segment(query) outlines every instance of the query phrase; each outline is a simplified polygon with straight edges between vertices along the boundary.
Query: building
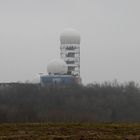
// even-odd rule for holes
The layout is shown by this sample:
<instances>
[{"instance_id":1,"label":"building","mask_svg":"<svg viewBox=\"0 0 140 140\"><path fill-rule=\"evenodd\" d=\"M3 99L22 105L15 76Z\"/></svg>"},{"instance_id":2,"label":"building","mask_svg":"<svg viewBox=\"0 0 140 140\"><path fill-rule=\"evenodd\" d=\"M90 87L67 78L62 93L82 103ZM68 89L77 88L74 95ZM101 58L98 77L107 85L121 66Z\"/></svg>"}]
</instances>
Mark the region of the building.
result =
<instances>
[{"instance_id":1,"label":"building","mask_svg":"<svg viewBox=\"0 0 140 140\"><path fill-rule=\"evenodd\" d=\"M80 36L78 32L73 29L68 29L64 31L60 36L60 44L61 42L60 49L60 55L63 60L67 63L68 67L68 73L69 75L73 75L80 78Z\"/></svg>"},{"instance_id":2,"label":"building","mask_svg":"<svg viewBox=\"0 0 140 140\"><path fill-rule=\"evenodd\" d=\"M78 32L72 29L67 29L69 30L65 30L60 36L60 59L55 59L49 62L47 66L47 70L48 74L46 75L44 75L44 74L40 76L40 81L41 85L46 87L55 86L67 86L81 83L80 72L80 36Z\"/></svg>"},{"instance_id":3,"label":"building","mask_svg":"<svg viewBox=\"0 0 140 140\"><path fill-rule=\"evenodd\" d=\"M47 66L47 70L48 74L46 75L44 75L44 74L40 76L40 80L41 86L46 87L52 87L56 86L54 87L61 86L67 86L71 85L76 84L76 80L74 76L73 75L69 75L67 74L68 70L68 67L66 63L63 59L55 59L51 61L50 61Z\"/></svg>"},{"instance_id":4,"label":"building","mask_svg":"<svg viewBox=\"0 0 140 140\"><path fill-rule=\"evenodd\" d=\"M66 86L70 86L71 84L71 86L75 84L76 84L75 78L73 76L69 75L43 75L45 76L41 76L41 85L44 87L58 87L62 86L60 87Z\"/></svg>"}]
</instances>

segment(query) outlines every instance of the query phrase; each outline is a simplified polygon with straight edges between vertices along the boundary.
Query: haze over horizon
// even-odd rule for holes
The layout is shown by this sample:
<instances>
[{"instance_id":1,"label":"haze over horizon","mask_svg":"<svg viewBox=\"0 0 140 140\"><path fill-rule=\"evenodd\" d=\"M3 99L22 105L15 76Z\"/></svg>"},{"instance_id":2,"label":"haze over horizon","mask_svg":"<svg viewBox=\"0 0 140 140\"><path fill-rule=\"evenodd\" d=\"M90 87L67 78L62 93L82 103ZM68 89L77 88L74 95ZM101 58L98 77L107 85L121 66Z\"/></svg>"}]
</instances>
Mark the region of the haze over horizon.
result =
<instances>
[{"instance_id":1,"label":"haze over horizon","mask_svg":"<svg viewBox=\"0 0 140 140\"><path fill-rule=\"evenodd\" d=\"M140 54L139 56L140 48L140 7L139 9L140 1L138 0L73 0L11 0L1 0L0 3L0 59L0 82L9 82L24 81L34 79L38 73L46 73L47 63L52 59L60 57L60 42L59 38L61 33L68 28L74 28L81 34L81 76L84 83L87 83L95 81L99 82L117 80L121 82L130 81L132 80L136 82L140 83Z\"/></svg>"}]
</instances>

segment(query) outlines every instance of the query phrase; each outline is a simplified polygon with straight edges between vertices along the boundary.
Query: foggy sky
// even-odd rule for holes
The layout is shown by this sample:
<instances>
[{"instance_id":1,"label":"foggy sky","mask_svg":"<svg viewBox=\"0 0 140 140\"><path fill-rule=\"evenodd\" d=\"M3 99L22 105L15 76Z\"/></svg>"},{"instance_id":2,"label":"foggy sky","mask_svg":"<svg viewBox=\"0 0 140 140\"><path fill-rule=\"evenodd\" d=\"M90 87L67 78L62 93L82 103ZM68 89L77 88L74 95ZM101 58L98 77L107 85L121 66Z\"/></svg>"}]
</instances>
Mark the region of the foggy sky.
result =
<instances>
[{"instance_id":1,"label":"foggy sky","mask_svg":"<svg viewBox=\"0 0 140 140\"><path fill-rule=\"evenodd\" d=\"M39 73L45 73L47 64L51 59L60 57L60 42L59 37L61 32L62 32L67 28L74 28L80 33L81 37L81 76L84 83L94 82L111 81L115 79L122 82L133 80L140 83L140 7L140 0L0 0L0 82L11 82L31 80Z\"/></svg>"}]
</instances>

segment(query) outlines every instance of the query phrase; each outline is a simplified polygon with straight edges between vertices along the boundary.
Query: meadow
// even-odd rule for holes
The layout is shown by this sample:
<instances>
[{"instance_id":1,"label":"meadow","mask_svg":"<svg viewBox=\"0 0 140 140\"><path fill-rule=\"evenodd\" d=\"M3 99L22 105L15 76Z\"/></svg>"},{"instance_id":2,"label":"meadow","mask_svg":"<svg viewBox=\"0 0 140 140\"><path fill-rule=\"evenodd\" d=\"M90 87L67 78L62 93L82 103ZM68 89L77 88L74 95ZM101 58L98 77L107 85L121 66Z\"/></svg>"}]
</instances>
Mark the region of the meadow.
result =
<instances>
[{"instance_id":1,"label":"meadow","mask_svg":"<svg viewBox=\"0 0 140 140\"><path fill-rule=\"evenodd\" d=\"M140 123L7 123L3 124L0 124L0 140L139 140L140 138Z\"/></svg>"}]
</instances>

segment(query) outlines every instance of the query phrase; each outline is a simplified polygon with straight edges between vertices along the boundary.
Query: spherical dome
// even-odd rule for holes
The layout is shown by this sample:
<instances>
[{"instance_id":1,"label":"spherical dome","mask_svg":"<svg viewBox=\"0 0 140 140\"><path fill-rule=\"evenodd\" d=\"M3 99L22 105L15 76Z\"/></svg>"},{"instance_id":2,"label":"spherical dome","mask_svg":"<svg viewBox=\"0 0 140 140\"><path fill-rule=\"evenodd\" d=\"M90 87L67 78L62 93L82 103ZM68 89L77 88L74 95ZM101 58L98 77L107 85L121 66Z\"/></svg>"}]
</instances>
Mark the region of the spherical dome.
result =
<instances>
[{"instance_id":1,"label":"spherical dome","mask_svg":"<svg viewBox=\"0 0 140 140\"><path fill-rule=\"evenodd\" d=\"M80 35L76 30L72 29L69 29L65 30L62 34L61 32L60 39L61 44L80 44Z\"/></svg>"},{"instance_id":2,"label":"spherical dome","mask_svg":"<svg viewBox=\"0 0 140 140\"><path fill-rule=\"evenodd\" d=\"M61 59L55 59L51 61L50 61L47 66L47 72L50 74L66 74L68 70L68 66L67 66L66 62Z\"/></svg>"}]
</instances>

